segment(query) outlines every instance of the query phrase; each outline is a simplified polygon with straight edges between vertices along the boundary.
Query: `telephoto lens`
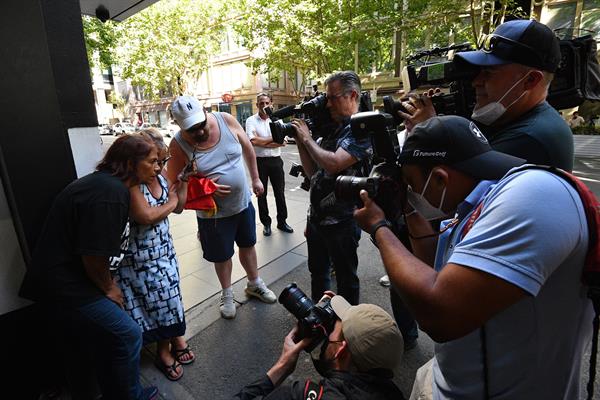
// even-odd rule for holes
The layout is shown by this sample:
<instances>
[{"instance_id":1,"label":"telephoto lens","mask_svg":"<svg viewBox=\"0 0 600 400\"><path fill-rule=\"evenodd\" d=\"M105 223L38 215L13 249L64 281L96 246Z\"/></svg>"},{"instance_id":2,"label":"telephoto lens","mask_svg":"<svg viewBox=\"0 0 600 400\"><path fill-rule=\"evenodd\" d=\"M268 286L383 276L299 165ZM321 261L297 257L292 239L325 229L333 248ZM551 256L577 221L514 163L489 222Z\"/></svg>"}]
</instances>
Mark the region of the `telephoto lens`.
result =
<instances>
[{"instance_id":1,"label":"telephoto lens","mask_svg":"<svg viewBox=\"0 0 600 400\"><path fill-rule=\"evenodd\" d=\"M279 297L279 301L298 321L298 333L294 339L297 342L305 338L309 338L313 339L309 346L304 349L309 353L311 351L323 341L333 330L337 317L330 304L331 297L325 296L316 304L297 287L296 283L291 283L285 287Z\"/></svg>"}]
</instances>

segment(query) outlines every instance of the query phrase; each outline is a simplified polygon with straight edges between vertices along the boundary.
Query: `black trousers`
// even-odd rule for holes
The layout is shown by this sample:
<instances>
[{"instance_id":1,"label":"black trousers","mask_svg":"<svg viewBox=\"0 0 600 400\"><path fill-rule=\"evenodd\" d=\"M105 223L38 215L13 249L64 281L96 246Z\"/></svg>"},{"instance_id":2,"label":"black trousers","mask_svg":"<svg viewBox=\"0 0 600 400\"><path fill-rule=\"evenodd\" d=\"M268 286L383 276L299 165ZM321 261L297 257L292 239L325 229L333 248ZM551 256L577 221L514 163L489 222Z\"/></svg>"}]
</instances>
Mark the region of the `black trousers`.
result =
<instances>
[{"instance_id":1,"label":"black trousers","mask_svg":"<svg viewBox=\"0 0 600 400\"><path fill-rule=\"evenodd\" d=\"M264 187L264 194L258 197L259 218L262 224L266 226L271 225L271 217L270 217L267 203L268 185L269 179L273 188L277 211L277 218L278 224L285 223L287 218L287 209L284 195L285 181L283 167L283 160L278 156L276 157L257 157L257 166L260 179Z\"/></svg>"}]
</instances>

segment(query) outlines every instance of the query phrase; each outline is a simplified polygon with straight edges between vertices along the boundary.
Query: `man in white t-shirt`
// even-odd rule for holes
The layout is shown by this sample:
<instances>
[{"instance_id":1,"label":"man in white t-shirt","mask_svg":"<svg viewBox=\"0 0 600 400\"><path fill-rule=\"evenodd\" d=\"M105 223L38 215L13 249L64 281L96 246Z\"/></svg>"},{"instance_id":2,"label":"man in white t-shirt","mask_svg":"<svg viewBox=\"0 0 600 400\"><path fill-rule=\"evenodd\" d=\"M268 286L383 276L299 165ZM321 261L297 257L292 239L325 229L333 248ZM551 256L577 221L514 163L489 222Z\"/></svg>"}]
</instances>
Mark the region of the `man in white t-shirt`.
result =
<instances>
[{"instance_id":1,"label":"man in white t-shirt","mask_svg":"<svg viewBox=\"0 0 600 400\"><path fill-rule=\"evenodd\" d=\"M265 111L265 107L271 107L271 98L269 94L265 93L258 93L256 105L258 109L258 113L253 115L246 120L246 132L254 148L257 159L257 165L260 179L265 189L263 194L257 197L258 201L259 218L264 227L262 232L266 236L271 236L271 218L269 215L267 200L267 184L270 179L274 194L277 211L277 228L288 233L292 233L293 229L286 223L287 215L287 210L284 192L285 184L283 162L280 156L281 152L280 148L285 144L280 144L273 141L269 125L271 121Z\"/></svg>"}]
</instances>

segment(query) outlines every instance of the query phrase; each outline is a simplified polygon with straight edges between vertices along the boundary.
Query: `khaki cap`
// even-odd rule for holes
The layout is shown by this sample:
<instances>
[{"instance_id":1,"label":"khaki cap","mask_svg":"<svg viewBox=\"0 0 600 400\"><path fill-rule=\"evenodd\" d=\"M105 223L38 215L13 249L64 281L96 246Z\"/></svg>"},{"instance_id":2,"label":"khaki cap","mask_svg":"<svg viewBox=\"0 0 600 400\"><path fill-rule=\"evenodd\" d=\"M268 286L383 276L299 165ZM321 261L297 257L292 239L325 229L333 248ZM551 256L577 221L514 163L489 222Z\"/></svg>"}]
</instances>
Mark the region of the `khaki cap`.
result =
<instances>
[{"instance_id":1,"label":"khaki cap","mask_svg":"<svg viewBox=\"0 0 600 400\"><path fill-rule=\"evenodd\" d=\"M377 368L393 370L402 358L403 352L403 338L393 318L384 310L380 307L372 304L362 304L355 306L350 305L342 296L337 295L332 298L331 303L332 308L342 322L342 331L351 353L353 362L360 372L364 372Z\"/></svg>"}]
</instances>

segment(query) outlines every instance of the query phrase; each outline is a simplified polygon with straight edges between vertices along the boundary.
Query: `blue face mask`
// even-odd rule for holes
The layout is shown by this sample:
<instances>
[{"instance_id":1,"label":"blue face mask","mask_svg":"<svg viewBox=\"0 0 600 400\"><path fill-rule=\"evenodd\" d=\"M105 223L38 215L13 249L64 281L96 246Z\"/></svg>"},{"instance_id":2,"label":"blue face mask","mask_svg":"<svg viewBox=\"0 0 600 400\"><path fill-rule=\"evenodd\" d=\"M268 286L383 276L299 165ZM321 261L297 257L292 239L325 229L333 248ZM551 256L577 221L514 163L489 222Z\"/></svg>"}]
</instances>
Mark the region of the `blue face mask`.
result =
<instances>
[{"instance_id":1,"label":"blue face mask","mask_svg":"<svg viewBox=\"0 0 600 400\"><path fill-rule=\"evenodd\" d=\"M444 187L441 198L439 207L435 207L428 202L424 195L431 178L433 170L431 171L428 177L422 192L419 194L414 192L410 186L408 186L407 195L407 201L422 217L428 221L444 219L448 216L442 209L446 191L446 187Z\"/></svg>"}]
</instances>

